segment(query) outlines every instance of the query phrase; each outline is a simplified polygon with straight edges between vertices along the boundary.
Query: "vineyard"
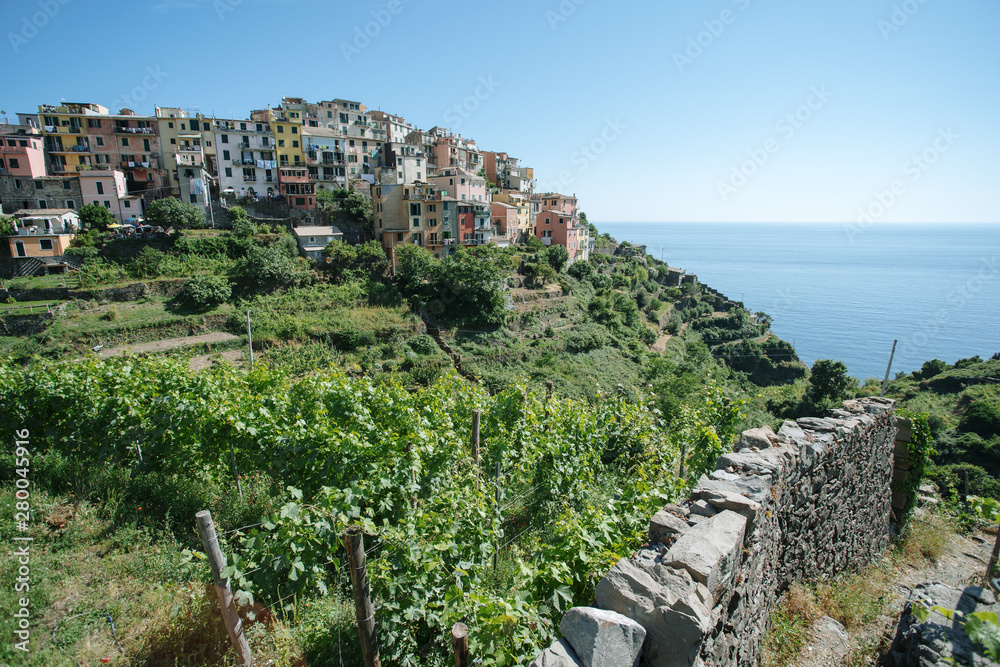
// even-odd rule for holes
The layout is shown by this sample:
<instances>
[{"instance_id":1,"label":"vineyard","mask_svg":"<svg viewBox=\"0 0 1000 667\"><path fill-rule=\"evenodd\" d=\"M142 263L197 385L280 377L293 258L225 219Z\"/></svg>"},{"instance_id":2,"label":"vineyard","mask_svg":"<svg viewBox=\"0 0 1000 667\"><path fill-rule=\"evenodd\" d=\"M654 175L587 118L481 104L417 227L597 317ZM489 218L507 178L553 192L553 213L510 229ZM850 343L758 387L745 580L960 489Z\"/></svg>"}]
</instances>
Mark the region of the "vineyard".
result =
<instances>
[{"instance_id":1,"label":"vineyard","mask_svg":"<svg viewBox=\"0 0 1000 667\"><path fill-rule=\"evenodd\" d=\"M735 435L742 405L709 382L666 423L650 397L616 391L589 401L563 398L519 384L494 396L450 373L426 387L406 387L390 373L358 380L331 369L298 380L260 363L249 372L221 365L196 374L169 358L130 358L18 364L0 361L0 422L4 431L31 430L37 483L55 494L82 490L77 477L100 468L133 486L144 483L170 492L151 492L141 507L143 520L168 526L185 546L203 581L210 575L199 559L194 513L205 499L198 489L227 489L220 526L230 575L241 603L263 605L282 618L293 618L308 602L350 591L344 572L343 533L350 524L364 528L378 639L385 664L450 665L449 627L459 620L469 625L471 654L485 665L525 663L558 635L558 622L568 607L589 604L596 583L612 564L642 543L649 517L665 503L678 499L688 480L706 471ZM359 664L357 635L326 653L314 652L309 664ZM478 448L472 445L473 412L482 414ZM3 456L4 479L12 478L13 457Z\"/></svg>"}]
</instances>

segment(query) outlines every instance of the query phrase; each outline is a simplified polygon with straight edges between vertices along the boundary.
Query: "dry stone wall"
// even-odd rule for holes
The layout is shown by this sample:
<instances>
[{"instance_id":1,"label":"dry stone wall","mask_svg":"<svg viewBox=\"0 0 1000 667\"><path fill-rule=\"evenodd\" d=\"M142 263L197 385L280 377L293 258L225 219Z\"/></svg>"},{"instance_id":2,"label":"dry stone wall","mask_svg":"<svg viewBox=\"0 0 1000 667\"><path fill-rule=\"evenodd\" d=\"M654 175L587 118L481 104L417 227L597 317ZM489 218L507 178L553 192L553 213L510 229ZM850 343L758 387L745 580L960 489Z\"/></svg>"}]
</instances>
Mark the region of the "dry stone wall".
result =
<instances>
[{"instance_id":1,"label":"dry stone wall","mask_svg":"<svg viewBox=\"0 0 1000 667\"><path fill-rule=\"evenodd\" d=\"M779 595L793 582L826 577L868 564L889 545L891 488L896 430L892 401L878 397L848 401L826 418L808 418L785 422L776 435L769 427L744 432L732 453L722 456L711 476L703 476L687 501L665 507L651 519L648 543L632 557L620 560L596 587L596 608L616 612L638 623L645 631L639 664L660 667L753 667L758 665L762 638ZM564 638L537 658L534 665L630 666L612 656L602 656L578 633Z\"/></svg>"}]
</instances>

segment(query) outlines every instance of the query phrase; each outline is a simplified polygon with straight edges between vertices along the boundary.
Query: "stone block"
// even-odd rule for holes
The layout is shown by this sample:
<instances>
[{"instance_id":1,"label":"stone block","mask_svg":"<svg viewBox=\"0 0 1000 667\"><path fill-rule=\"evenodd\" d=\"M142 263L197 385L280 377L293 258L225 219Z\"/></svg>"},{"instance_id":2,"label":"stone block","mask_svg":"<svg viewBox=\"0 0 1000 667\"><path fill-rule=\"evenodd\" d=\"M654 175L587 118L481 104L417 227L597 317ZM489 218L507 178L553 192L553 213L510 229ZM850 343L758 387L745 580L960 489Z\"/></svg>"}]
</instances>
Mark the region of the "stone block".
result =
<instances>
[{"instance_id":1,"label":"stone block","mask_svg":"<svg viewBox=\"0 0 1000 667\"><path fill-rule=\"evenodd\" d=\"M583 667L583 663L580 662L569 643L564 639L560 639L541 653L530 663L529 667Z\"/></svg>"},{"instance_id":2,"label":"stone block","mask_svg":"<svg viewBox=\"0 0 1000 667\"><path fill-rule=\"evenodd\" d=\"M667 545L672 544L676 537L684 532L688 529L688 524L674 514L662 508L651 520L649 527L648 538L651 543L661 543Z\"/></svg>"},{"instance_id":3,"label":"stone block","mask_svg":"<svg viewBox=\"0 0 1000 667\"><path fill-rule=\"evenodd\" d=\"M659 565L646 569L627 559L621 559L597 585L595 594L598 605L633 619L646 630L646 639L643 651L644 663L656 667L690 667L697 659L700 646L712 626L711 598L705 586L695 582L687 572Z\"/></svg>"},{"instance_id":4,"label":"stone block","mask_svg":"<svg viewBox=\"0 0 1000 667\"><path fill-rule=\"evenodd\" d=\"M685 532L663 557L663 563L668 566L684 569L691 575L694 580L705 585L713 597L713 602L720 598L723 589L731 580L735 572L743 546L743 540L747 524L747 518L735 512L727 510L698 524Z\"/></svg>"},{"instance_id":5,"label":"stone block","mask_svg":"<svg viewBox=\"0 0 1000 667\"><path fill-rule=\"evenodd\" d=\"M644 628L635 621L617 612L586 607L576 607L569 610L564 616L560 624L561 632L585 667L637 667L646 632Z\"/></svg>"},{"instance_id":6,"label":"stone block","mask_svg":"<svg viewBox=\"0 0 1000 667\"><path fill-rule=\"evenodd\" d=\"M766 449L778 443L779 438L769 426L765 426L760 428L749 429L742 432L739 440L734 449L753 448L762 449Z\"/></svg>"}]
</instances>

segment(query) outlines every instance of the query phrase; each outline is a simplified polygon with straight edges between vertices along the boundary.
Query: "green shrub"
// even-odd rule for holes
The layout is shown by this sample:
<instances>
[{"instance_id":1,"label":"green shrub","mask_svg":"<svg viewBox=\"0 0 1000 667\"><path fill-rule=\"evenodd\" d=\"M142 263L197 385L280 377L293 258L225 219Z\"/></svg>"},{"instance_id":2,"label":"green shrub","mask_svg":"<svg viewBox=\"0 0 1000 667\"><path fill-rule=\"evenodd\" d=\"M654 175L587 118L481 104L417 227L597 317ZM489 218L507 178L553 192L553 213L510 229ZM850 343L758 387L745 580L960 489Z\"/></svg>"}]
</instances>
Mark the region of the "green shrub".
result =
<instances>
[{"instance_id":1,"label":"green shrub","mask_svg":"<svg viewBox=\"0 0 1000 667\"><path fill-rule=\"evenodd\" d=\"M231 297L232 289L226 278L211 276L201 276L192 279L185 284L182 291L182 298L191 306L197 309L202 310L213 308L223 303Z\"/></svg>"},{"instance_id":2,"label":"green shrub","mask_svg":"<svg viewBox=\"0 0 1000 667\"><path fill-rule=\"evenodd\" d=\"M1000 413L995 406L982 400L975 401L966 409L959 426L960 430L977 434L983 438L988 439L1000 434Z\"/></svg>"},{"instance_id":3,"label":"green shrub","mask_svg":"<svg viewBox=\"0 0 1000 667\"><path fill-rule=\"evenodd\" d=\"M430 336L426 334L420 334L407 339L407 345L416 353L422 355L431 355L438 349L436 341Z\"/></svg>"}]
</instances>

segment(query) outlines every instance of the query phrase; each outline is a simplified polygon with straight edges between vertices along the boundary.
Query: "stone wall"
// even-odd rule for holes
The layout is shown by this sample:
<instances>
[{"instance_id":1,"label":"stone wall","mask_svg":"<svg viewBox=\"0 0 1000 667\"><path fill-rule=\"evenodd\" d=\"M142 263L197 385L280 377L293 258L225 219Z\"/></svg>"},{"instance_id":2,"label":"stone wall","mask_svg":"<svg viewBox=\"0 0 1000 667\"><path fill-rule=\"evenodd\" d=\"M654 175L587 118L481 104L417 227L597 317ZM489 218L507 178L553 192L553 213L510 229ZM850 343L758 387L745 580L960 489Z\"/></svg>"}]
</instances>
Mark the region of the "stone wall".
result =
<instances>
[{"instance_id":1,"label":"stone wall","mask_svg":"<svg viewBox=\"0 0 1000 667\"><path fill-rule=\"evenodd\" d=\"M808 418L785 422L776 435L769 427L744 432L733 453L721 456L712 475L702 477L687 501L665 507L651 519L648 543L631 558L620 560L596 587L596 607L631 618L646 630L640 664L662 667L751 667L758 664L762 638L779 595L793 582L827 577L868 564L889 545L891 485L896 430L892 400L867 398L846 402L828 418ZM536 658L536 665L616 665L615 660L581 662L577 655L594 655L593 647L572 644L581 638L568 636Z\"/></svg>"}]
</instances>

